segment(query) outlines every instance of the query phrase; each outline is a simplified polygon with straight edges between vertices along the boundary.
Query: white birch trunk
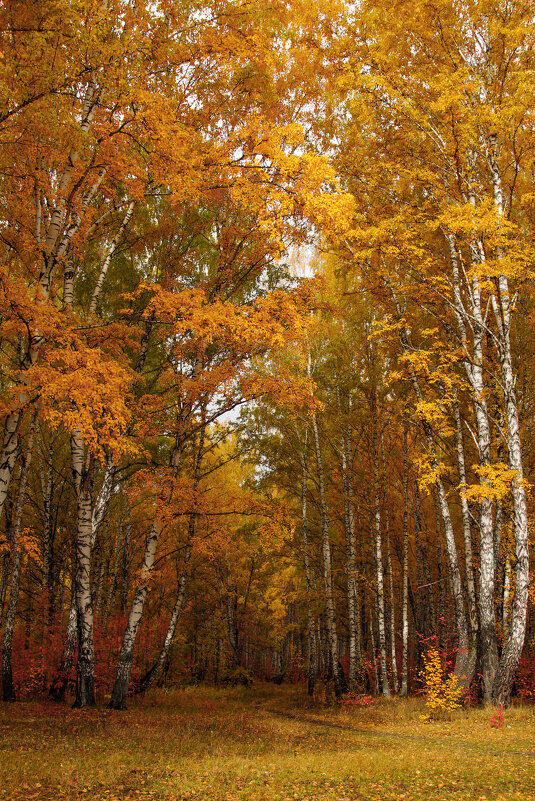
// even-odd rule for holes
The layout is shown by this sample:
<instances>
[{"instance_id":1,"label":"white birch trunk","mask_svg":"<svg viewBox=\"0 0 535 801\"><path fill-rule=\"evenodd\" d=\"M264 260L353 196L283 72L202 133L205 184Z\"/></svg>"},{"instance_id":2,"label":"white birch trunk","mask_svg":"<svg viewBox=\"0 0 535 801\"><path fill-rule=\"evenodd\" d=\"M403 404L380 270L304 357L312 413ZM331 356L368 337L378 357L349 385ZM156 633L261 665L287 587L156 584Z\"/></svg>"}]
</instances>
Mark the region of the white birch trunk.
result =
<instances>
[{"instance_id":1,"label":"white birch trunk","mask_svg":"<svg viewBox=\"0 0 535 801\"><path fill-rule=\"evenodd\" d=\"M115 236L110 245L100 268L99 275L91 299L89 309L89 316L93 315L96 311L97 304L99 300L104 282L107 273L113 256L121 240L133 214L135 202L131 201L124 218Z\"/></svg>"},{"instance_id":2,"label":"white birch trunk","mask_svg":"<svg viewBox=\"0 0 535 801\"><path fill-rule=\"evenodd\" d=\"M178 579L177 592L168 627L158 658L155 663L142 679L140 684L139 691L144 692L152 686L161 673L162 670L169 657L171 646L173 642L177 625L180 619L183 608L188 577L187 568L191 556L192 548L189 543L186 547L184 561L184 568Z\"/></svg>"},{"instance_id":3,"label":"white birch trunk","mask_svg":"<svg viewBox=\"0 0 535 801\"><path fill-rule=\"evenodd\" d=\"M314 688L318 673L318 660L315 618L312 603L312 583L309 553L308 530L307 492L308 470L307 449L308 441L308 427L305 434L300 456L301 466L301 515L303 550L303 558L305 573L307 609L307 622L308 626L307 637L308 664L307 669L307 693L313 696Z\"/></svg>"},{"instance_id":4,"label":"white birch trunk","mask_svg":"<svg viewBox=\"0 0 535 801\"><path fill-rule=\"evenodd\" d=\"M34 413L30 424L24 457L21 468L20 478L14 514L12 548L13 554L12 563L9 601L4 629L2 656L2 689L4 701L15 700L15 688L13 683L12 666L12 644L19 594L23 552L20 542L24 507L30 464L32 458L34 434L36 423L36 413Z\"/></svg>"},{"instance_id":5,"label":"white birch trunk","mask_svg":"<svg viewBox=\"0 0 535 801\"><path fill-rule=\"evenodd\" d=\"M386 697L390 697L390 689L387 671L385 614L383 573L382 542L379 479L378 424L376 390L373 389L371 399L372 427L372 456L373 478L373 529L376 575L376 594L379 649L381 670L381 693Z\"/></svg>"},{"instance_id":6,"label":"white birch trunk","mask_svg":"<svg viewBox=\"0 0 535 801\"><path fill-rule=\"evenodd\" d=\"M466 583L468 603L468 614L471 637L476 639L478 632L478 622L473 563L472 542L472 537L469 506L466 497L461 492L461 508L463 525L465 560ZM461 420L458 402L456 396L453 405L453 414L455 424L458 468L460 484L466 485L466 472Z\"/></svg>"},{"instance_id":7,"label":"white birch trunk","mask_svg":"<svg viewBox=\"0 0 535 801\"><path fill-rule=\"evenodd\" d=\"M360 620L357 607L358 597L358 578L356 556L355 510L354 510L351 440L351 434L349 428L344 425L341 418L340 450L342 473L342 485L344 497L344 525L346 544L347 603L348 607L349 661L349 672L348 681L350 690L354 691L361 685L361 667L362 653L361 633L359 624ZM340 416L342 419L342 409L340 392L338 388L337 393Z\"/></svg>"},{"instance_id":8,"label":"white birch trunk","mask_svg":"<svg viewBox=\"0 0 535 801\"><path fill-rule=\"evenodd\" d=\"M439 463L434 433L429 421L423 421L423 427L432 468L436 475L436 485L438 501L444 527L447 555L450 572L458 638L458 650L455 667L455 672L461 684L465 685L470 683L474 667L473 663L475 655L471 648L468 633L462 583L453 526L446 493L443 482L439 474ZM423 401L423 395L418 378L411 368L410 373L411 382L416 396L419 401ZM403 326L400 333L401 343L403 350L409 350L409 343L407 333ZM393 290L392 291L398 314L401 314L400 306Z\"/></svg>"},{"instance_id":9,"label":"white birch trunk","mask_svg":"<svg viewBox=\"0 0 535 801\"><path fill-rule=\"evenodd\" d=\"M151 527L147 540L142 564L140 581L135 591L121 647L116 677L109 705L111 709L125 709L132 665L135 642L143 610L156 553L158 541L162 530L162 524L157 517Z\"/></svg>"},{"instance_id":10,"label":"white birch trunk","mask_svg":"<svg viewBox=\"0 0 535 801\"><path fill-rule=\"evenodd\" d=\"M492 691L492 699L495 704L504 705L509 703L513 681L521 656L525 638L529 588L529 538L526 496L523 478L522 450L518 409L510 339L511 325L511 304L507 276L499 275L497 279L497 296L494 308L499 336L499 352L509 455L509 467L516 472L511 486L513 502L515 543L515 579L509 633L502 652ZM491 137L489 161L492 177L494 202L497 218L503 217L503 205L500 173L496 158L497 147L495 137Z\"/></svg>"},{"instance_id":11,"label":"white birch trunk","mask_svg":"<svg viewBox=\"0 0 535 801\"><path fill-rule=\"evenodd\" d=\"M345 682L338 658L338 640L336 622L336 614L333 587L331 547L329 529L329 521L325 487L324 469L320 445L319 432L315 411L311 416L317 467L322 544L322 551L324 574L326 610L325 614L326 628L333 675L335 694L338 699L345 690Z\"/></svg>"},{"instance_id":12,"label":"white birch trunk","mask_svg":"<svg viewBox=\"0 0 535 801\"><path fill-rule=\"evenodd\" d=\"M81 219L78 215L65 229L65 222L73 183L76 179L76 163L79 157L74 147L69 153L59 183L56 202L49 221L41 252L42 257L36 299L37 304L43 304L48 301L54 275L58 265L65 256L71 241L81 224ZM18 434L24 409L28 401L26 386L25 371L37 362L44 339L38 330L33 330L30 335L26 354L22 361L17 381L19 388L16 407L7 415L4 425L0 455L0 513L4 505L15 464L18 446ZM83 105L82 120L79 127L84 133L89 130L97 95L97 88L92 76L87 86ZM38 217L41 210L41 203L39 207ZM101 178L95 190L100 186ZM39 232L42 225L39 220Z\"/></svg>"},{"instance_id":13,"label":"white birch trunk","mask_svg":"<svg viewBox=\"0 0 535 801\"><path fill-rule=\"evenodd\" d=\"M93 611L90 577L93 540L92 509L92 490L94 467L94 459L90 456L86 464L84 457L84 444L78 433L74 432L71 436L71 448L72 466L77 499L77 526L75 588L78 640L78 656L76 682L76 697L74 706L78 708L95 705L94 672Z\"/></svg>"},{"instance_id":14,"label":"white birch trunk","mask_svg":"<svg viewBox=\"0 0 535 801\"><path fill-rule=\"evenodd\" d=\"M407 424L404 420L403 435L403 552L402 575L402 671L400 695L407 698L408 692L408 651L409 631L408 608L408 575L409 543L408 510L408 459L407 436Z\"/></svg>"}]
</instances>

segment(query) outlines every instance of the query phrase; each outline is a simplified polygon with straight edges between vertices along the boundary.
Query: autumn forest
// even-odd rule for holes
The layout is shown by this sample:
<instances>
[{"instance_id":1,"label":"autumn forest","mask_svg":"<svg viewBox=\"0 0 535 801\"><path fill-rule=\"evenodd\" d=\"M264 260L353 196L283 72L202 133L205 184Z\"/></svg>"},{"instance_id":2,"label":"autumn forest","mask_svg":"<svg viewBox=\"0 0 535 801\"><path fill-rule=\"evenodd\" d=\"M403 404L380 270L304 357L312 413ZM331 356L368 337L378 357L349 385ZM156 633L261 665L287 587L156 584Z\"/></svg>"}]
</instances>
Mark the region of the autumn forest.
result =
<instances>
[{"instance_id":1,"label":"autumn forest","mask_svg":"<svg viewBox=\"0 0 535 801\"><path fill-rule=\"evenodd\" d=\"M414 702L438 726L467 708L502 717L535 697L535 585L531 568L535 463L535 20L533 4L519 0L442 0L389 2L214 0L0 0L0 610L1 684L5 710L33 703L50 710L127 710L190 688L243 699L256 687L280 700L294 692L322 716L349 707L366 720L367 706ZM224 798L287 798L246 792ZM220 798L203 793L149 798Z\"/></svg>"}]
</instances>

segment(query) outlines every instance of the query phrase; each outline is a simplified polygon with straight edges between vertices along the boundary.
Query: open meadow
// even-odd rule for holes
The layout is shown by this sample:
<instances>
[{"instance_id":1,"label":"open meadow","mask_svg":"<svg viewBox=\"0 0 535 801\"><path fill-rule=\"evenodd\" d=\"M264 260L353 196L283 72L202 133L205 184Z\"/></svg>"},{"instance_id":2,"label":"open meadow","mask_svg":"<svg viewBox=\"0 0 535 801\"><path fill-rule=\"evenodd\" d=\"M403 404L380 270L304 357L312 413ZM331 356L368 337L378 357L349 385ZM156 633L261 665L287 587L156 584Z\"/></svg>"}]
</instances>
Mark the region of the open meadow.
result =
<instances>
[{"instance_id":1,"label":"open meadow","mask_svg":"<svg viewBox=\"0 0 535 801\"><path fill-rule=\"evenodd\" d=\"M505 711L500 729L490 725L491 712L483 709L455 711L449 720L427 723L419 717L426 711L422 699L380 701L348 712L336 707L310 705L302 689L259 685L249 689L216 689L198 688L170 692L154 691L130 702L126 713L103 708L78 711L58 705L28 702L1 706L0 798L15 801L37 800L156 801L290 801L356 801L489 799L535 799L535 707L523 705Z\"/></svg>"}]
</instances>

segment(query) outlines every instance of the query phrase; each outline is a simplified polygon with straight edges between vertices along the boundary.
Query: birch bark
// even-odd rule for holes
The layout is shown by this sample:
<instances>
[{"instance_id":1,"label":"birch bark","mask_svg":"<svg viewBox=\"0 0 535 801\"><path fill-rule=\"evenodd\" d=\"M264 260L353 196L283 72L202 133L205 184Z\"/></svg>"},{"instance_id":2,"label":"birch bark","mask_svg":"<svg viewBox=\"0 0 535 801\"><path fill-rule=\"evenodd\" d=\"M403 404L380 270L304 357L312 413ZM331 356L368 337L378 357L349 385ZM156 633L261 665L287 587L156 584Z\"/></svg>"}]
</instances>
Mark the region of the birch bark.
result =
<instances>
[{"instance_id":1,"label":"birch bark","mask_svg":"<svg viewBox=\"0 0 535 801\"><path fill-rule=\"evenodd\" d=\"M189 516L182 571L178 577L176 597L165 638L157 660L152 667L141 680L139 688L140 692L146 691L158 677L168 660L177 625L181 616L184 602L187 583L189 575L188 568L191 557L198 516L198 512L194 508ZM201 466L204 454L205 430L203 427L199 434L199 439L195 453L193 472L193 489L194 505L198 504L196 500L199 487Z\"/></svg>"},{"instance_id":2,"label":"birch bark","mask_svg":"<svg viewBox=\"0 0 535 801\"><path fill-rule=\"evenodd\" d=\"M522 449L511 345L511 301L507 276L501 273L496 280L496 294L493 298L498 335L499 353L507 432L509 467L516 472L511 487L513 501L515 542L515 582L509 631L501 656L492 691L492 701L499 706L509 704L512 685L524 645L529 591L529 537L526 496L523 477ZM496 136L489 137L489 162L492 178L494 206L498 221L503 215L503 202Z\"/></svg>"},{"instance_id":3,"label":"birch bark","mask_svg":"<svg viewBox=\"0 0 535 801\"><path fill-rule=\"evenodd\" d=\"M390 689L387 670L385 613L383 567L380 499L379 468L378 431L377 398L375 387L372 389L370 401L372 420L372 457L373 479L373 530L376 576L376 596L377 606L378 640L381 670L381 693L386 697L390 697Z\"/></svg>"},{"instance_id":4,"label":"birch bark","mask_svg":"<svg viewBox=\"0 0 535 801\"><path fill-rule=\"evenodd\" d=\"M342 417L342 407L340 389L337 393L340 418L340 446L342 477L342 484L344 499L344 525L346 544L347 605L348 610L349 660L349 672L348 679L349 687L353 692L361 685L361 671L362 649L360 623L357 606L358 592L358 577L356 555L355 511L353 493L353 479L351 433L349 427L344 425Z\"/></svg>"},{"instance_id":5,"label":"birch bark","mask_svg":"<svg viewBox=\"0 0 535 801\"><path fill-rule=\"evenodd\" d=\"M408 458L407 435L407 423L404 419L403 434L403 545L402 580L402 672L400 694L403 698L408 695L408 649L409 631L408 608L408 569L409 547L408 506Z\"/></svg>"},{"instance_id":6,"label":"birch bark","mask_svg":"<svg viewBox=\"0 0 535 801\"><path fill-rule=\"evenodd\" d=\"M66 223L68 210L72 202L71 194L77 178L76 172L79 155L76 149L72 148L69 153L61 176L58 183L58 192L56 200L43 241L41 252L42 259L36 293L36 303L42 305L48 301L54 275L58 266L65 257L74 236L79 229L83 218L79 215L75 215ZM27 385L25 373L38 359L44 340L39 330L33 330L30 334L26 353L21 362L17 381L19 388L16 407L7 415L4 425L0 455L0 513L4 505L16 460L18 445L18 434L27 400ZM98 93L93 75L89 80L84 99L80 129L84 134L89 131ZM95 182L94 189L82 201L82 208L86 209L90 201L100 186L101 178Z\"/></svg>"},{"instance_id":7,"label":"birch bark","mask_svg":"<svg viewBox=\"0 0 535 801\"><path fill-rule=\"evenodd\" d=\"M463 348L468 356L462 362L471 387L476 423L479 466L484 468L490 464L491 436L484 382L484 360L483 345L486 326L482 310L481 291L477 268L481 261L481 252L475 241L471 239L470 248L472 267L471 290L468 294L471 314L466 314L461 298L459 267L454 237L448 236L451 259L457 322ZM468 595L471 629L478 632L481 667L485 700L489 702L498 662L494 597L495 579L493 505L490 491L481 498L479 523L480 541L479 604L479 626L474 629L476 619L472 607L470 584L471 571L468 567L467 547L471 539L468 535L469 525L469 514L466 501L461 495L465 536L465 553L467 564ZM466 477L460 420L455 419L457 434L457 448L459 471ZM484 494L491 485L483 473L479 479ZM472 345L470 354L466 325L468 319L472 329ZM475 206L475 195L470 191L469 202ZM458 405L454 403L454 416L459 416Z\"/></svg>"},{"instance_id":8,"label":"birch bark","mask_svg":"<svg viewBox=\"0 0 535 801\"><path fill-rule=\"evenodd\" d=\"M159 538L163 528L160 521L157 517L153 523L147 538L141 570L140 582L136 588L122 642L115 681L109 705L111 709L126 709L126 704L136 638L148 589L149 582L153 567Z\"/></svg>"},{"instance_id":9,"label":"birch bark","mask_svg":"<svg viewBox=\"0 0 535 801\"><path fill-rule=\"evenodd\" d=\"M92 494L95 464L92 456L84 457L84 444L77 431L71 435L71 451L72 467L77 500L77 524L75 589L76 615L78 639L78 658L76 676L76 698L74 704L75 708L95 705L93 623L93 607L90 580L93 539Z\"/></svg>"},{"instance_id":10,"label":"birch bark","mask_svg":"<svg viewBox=\"0 0 535 801\"><path fill-rule=\"evenodd\" d=\"M325 615L326 629L334 683L335 694L338 699L345 690L345 680L339 663L338 650L338 640L332 574L332 562L328 510L325 489L325 481L323 461L320 444L319 430L315 411L311 418L318 476L318 484L321 528L326 610Z\"/></svg>"},{"instance_id":11,"label":"birch bark","mask_svg":"<svg viewBox=\"0 0 535 801\"><path fill-rule=\"evenodd\" d=\"M307 671L307 690L309 696L313 695L316 680L318 673L318 662L316 630L314 611L312 605L312 584L309 551L308 528L307 494L308 472L308 428L306 428L300 456L301 468L301 515L303 550L303 559L305 572L307 611L307 622L308 626L307 635L308 664Z\"/></svg>"},{"instance_id":12,"label":"birch bark","mask_svg":"<svg viewBox=\"0 0 535 801\"><path fill-rule=\"evenodd\" d=\"M34 413L30 424L23 461L21 467L20 479L14 513L12 547L13 552L10 587L10 594L8 608L4 628L2 656L2 692L4 701L11 701L16 699L12 670L12 644L19 594L23 552L20 541L24 508L29 471L33 450L33 444L36 421L36 413Z\"/></svg>"},{"instance_id":13,"label":"birch bark","mask_svg":"<svg viewBox=\"0 0 535 801\"><path fill-rule=\"evenodd\" d=\"M436 487L438 502L444 528L448 561L450 572L457 630L458 634L458 649L455 667L455 672L461 684L470 684L474 666L474 653L470 646L465 610L463 590L453 525L446 493L443 482L440 476L438 456L434 432L430 423L425 419L422 424L432 468L436 476ZM418 377L411 367L410 377L414 392L418 401L423 401L423 395ZM403 325L400 331L401 344L404 351L409 349L409 342L406 329ZM398 314L401 318L401 308L392 288L392 293Z\"/></svg>"}]
</instances>

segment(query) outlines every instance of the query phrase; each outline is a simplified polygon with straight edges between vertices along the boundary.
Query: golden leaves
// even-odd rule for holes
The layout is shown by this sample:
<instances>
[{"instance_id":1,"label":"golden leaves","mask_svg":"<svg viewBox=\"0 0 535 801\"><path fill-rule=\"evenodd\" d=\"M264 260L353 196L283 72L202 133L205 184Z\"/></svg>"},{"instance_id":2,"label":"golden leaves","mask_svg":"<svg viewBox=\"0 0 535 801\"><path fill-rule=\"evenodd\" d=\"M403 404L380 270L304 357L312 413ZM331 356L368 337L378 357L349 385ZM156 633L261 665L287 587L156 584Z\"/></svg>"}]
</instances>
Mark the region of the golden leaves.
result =
<instances>
[{"instance_id":1,"label":"golden leaves","mask_svg":"<svg viewBox=\"0 0 535 801\"><path fill-rule=\"evenodd\" d=\"M480 503L484 499L490 499L496 502L503 501L510 492L513 484L518 483L519 477L517 471L509 468L505 463L497 461L491 464L474 465L473 469L476 475L479 476L480 483L468 485L464 484L458 485L462 495L469 501ZM521 481L526 486L525 479Z\"/></svg>"}]
</instances>

